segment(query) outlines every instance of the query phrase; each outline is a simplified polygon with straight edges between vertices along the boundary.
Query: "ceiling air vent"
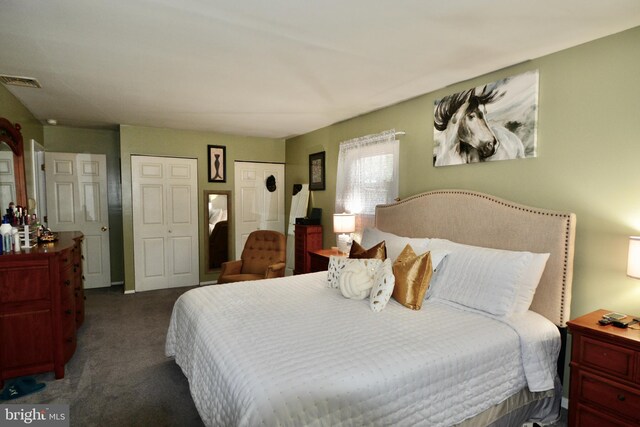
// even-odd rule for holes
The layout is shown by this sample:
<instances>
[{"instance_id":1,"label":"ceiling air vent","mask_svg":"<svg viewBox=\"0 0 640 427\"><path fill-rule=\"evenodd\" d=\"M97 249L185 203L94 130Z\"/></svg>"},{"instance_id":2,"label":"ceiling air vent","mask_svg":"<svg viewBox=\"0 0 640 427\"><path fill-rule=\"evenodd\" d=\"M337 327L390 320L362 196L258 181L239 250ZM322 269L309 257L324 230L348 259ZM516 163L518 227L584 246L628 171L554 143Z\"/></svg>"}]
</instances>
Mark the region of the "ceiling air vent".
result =
<instances>
[{"instance_id":1,"label":"ceiling air vent","mask_svg":"<svg viewBox=\"0 0 640 427\"><path fill-rule=\"evenodd\" d=\"M28 77L24 77L5 75L0 74L0 82L7 85L11 85L23 87L37 88L41 88L41 86L37 80L33 78Z\"/></svg>"}]
</instances>

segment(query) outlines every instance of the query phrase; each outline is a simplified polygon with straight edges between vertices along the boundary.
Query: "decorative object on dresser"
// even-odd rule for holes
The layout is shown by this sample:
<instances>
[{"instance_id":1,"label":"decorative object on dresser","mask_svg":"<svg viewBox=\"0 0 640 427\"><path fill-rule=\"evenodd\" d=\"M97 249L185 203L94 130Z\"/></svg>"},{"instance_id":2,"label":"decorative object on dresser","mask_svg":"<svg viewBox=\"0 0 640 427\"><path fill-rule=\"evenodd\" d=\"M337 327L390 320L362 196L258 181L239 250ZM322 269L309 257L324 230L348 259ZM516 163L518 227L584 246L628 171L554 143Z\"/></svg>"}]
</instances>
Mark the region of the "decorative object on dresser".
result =
<instances>
[{"instance_id":1,"label":"decorative object on dresser","mask_svg":"<svg viewBox=\"0 0 640 427\"><path fill-rule=\"evenodd\" d=\"M76 232L60 232L58 242L39 245L19 254L5 254L0 257L0 356L0 387L5 379L45 372L54 371L56 379L64 377L64 366L74 353L76 348L76 330L84 321L84 300L81 252L82 233Z\"/></svg>"},{"instance_id":2,"label":"decorative object on dresser","mask_svg":"<svg viewBox=\"0 0 640 427\"><path fill-rule=\"evenodd\" d=\"M338 250L343 253L349 252L349 246L351 239L350 233L353 233L355 230L355 215L353 214L341 213L343 214L333 214L333 223L334 233L338 234L337 239Z\"/></svg>"},{"instance_id":3,"label":"decorative object on dresser","mask_svg":"<svg viewBox=\"0 0 640 427\"><path fill-rule=\"evenodd\" d=\"M322 227L321 225L307 225L295 224L295 257L294 274L303 274L311 272L311 261L309 252L321 249L323 244Z\"/></svg>"},{"instance_id":4,"label":"decorative object on dresser","mask_svg":"<svg viewBox=\"0 0 640 427\"><path fill-rule=\"evenodd\" d=\"M611 325L603 326L598 323L609 310L598 310L568 322L568 327L572 337L571 375L569 403L569 426L624 426L639 425L640 421L640 331L636 327L618 328Z\"/></svg>"}]
</instances>

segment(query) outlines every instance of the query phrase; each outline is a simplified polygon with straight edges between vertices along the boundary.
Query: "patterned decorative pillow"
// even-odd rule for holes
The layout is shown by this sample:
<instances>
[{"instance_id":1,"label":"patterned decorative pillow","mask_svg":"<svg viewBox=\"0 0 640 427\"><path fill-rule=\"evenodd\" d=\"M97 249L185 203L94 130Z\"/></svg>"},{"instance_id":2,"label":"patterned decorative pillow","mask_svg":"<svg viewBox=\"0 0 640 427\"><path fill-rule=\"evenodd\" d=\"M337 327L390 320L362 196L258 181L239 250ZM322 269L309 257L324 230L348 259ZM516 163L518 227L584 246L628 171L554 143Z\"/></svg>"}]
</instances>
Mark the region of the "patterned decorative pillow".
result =
<instances>
[{"instance_id":1,"label":"patterned decorative pillow","mask_svg":"<svg viewBox=\"0 0 640 427\"><path fill-rule=\"evenodd\" d=\"M395 278L392 269L392 263L390 259L386 259L376 271L374 275L374 284L371 290L370 297L370 308L375 312L379 312L383 310L390 299L395 285Z\"/></svg>"},{"instance_id":2,"label":"patterned decorative pillow","mask_svg":"<svg viewBox=\"0 0 640 427\"><path fill-rule=\"evenodd\" d=\"M340 256L331 256L329 261L328 270L328 281L327 286L331 288L339 288L339 278L345 267L351 263L357 262L358 263L362 263L367 269L367 270L372 277L376 269L382 264L382 260L376 259L351 259Z\"/></svg>"},{"instance_id":3,"label":"patterned decorative pillow","mask_svg":"<svg viewBox=\"0 0 640 427\"><path fill-rule=\"evenodd\" d=\"M406 248L402 251L393 265L393 271L395 278L395 284L392 295L398 302L405 306L414 310L420 310L433 273L431 258L431 253L427 252L421 255L416 255L411 246L406 244Z\"/></svg>"},{"instance_id":4,"label":"patterned decorative pillow","mask_svg":"<svg viewBox=\"0 0 640 427\"><path fill-rule=\"evenodd\" d=\"M364 258L385 260L387 256L385 244L384 240L368 249L365 248L355 241L353 241L349 254L349 258L356 259L362 259Z\"/></svg>"}]
</instances>

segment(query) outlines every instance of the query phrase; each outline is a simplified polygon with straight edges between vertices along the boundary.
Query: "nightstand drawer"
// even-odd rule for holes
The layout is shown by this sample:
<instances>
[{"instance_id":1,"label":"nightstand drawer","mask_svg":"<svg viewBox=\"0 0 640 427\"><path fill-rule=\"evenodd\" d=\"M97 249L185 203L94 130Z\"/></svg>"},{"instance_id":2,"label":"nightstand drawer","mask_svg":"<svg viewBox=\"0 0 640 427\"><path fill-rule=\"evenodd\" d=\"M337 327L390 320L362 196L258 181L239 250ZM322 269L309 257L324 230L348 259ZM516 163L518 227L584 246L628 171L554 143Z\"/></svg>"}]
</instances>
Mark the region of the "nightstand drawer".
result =
<instances>
[{"instance_id":1,"label":"nightstand drawer","mask_svg":"<svg viewBox=\"0 0 640 427\"><path fill-rule=\"evenodd\" d=\"M578 361L582 366L591 367L628 380L634 381L635 351L622 347L613 345L586 337L583 337L581 341L580 358Z\"/></svg>"},{"instance_id":2,"label":"nightstand drawer","mask_svg":"<svg viewBox=\"0 0 640 427\"><path fill-rule=\"evenodd\" d=\"M581 400L600 406L613 414L627 418L636 422L640 421L640 395L638 391L584 372L580 370L579 374L578 393Z\"/></svg>"}]
</instances>

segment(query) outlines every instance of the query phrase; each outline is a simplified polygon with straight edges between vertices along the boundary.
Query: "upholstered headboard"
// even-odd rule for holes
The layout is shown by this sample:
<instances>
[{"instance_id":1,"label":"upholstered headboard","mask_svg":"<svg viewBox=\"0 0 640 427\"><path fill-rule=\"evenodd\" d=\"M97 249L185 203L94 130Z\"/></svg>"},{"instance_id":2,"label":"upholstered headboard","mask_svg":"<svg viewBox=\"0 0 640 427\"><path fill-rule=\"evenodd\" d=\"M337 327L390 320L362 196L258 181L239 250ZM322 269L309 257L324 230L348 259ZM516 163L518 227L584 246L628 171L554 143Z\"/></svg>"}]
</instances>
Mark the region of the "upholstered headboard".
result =
<instances>
[{"instance_id":1,"label":"upholstered headboard","mask_svg":"<svg viewBox=\"0 0 640 427\"><path fill-rule=\"evenodd\" d=\"M393 204L376 206L376 227L381 230L408 237L421 237L442 238L476 246L550 254L547 264L530 309L547 318L559 327L565 327L569 317L573 264L576 215L572 213L547 210L522 205L478 192L463 190L439 190L416 195Z\"/></svg>"}]
</instances>

